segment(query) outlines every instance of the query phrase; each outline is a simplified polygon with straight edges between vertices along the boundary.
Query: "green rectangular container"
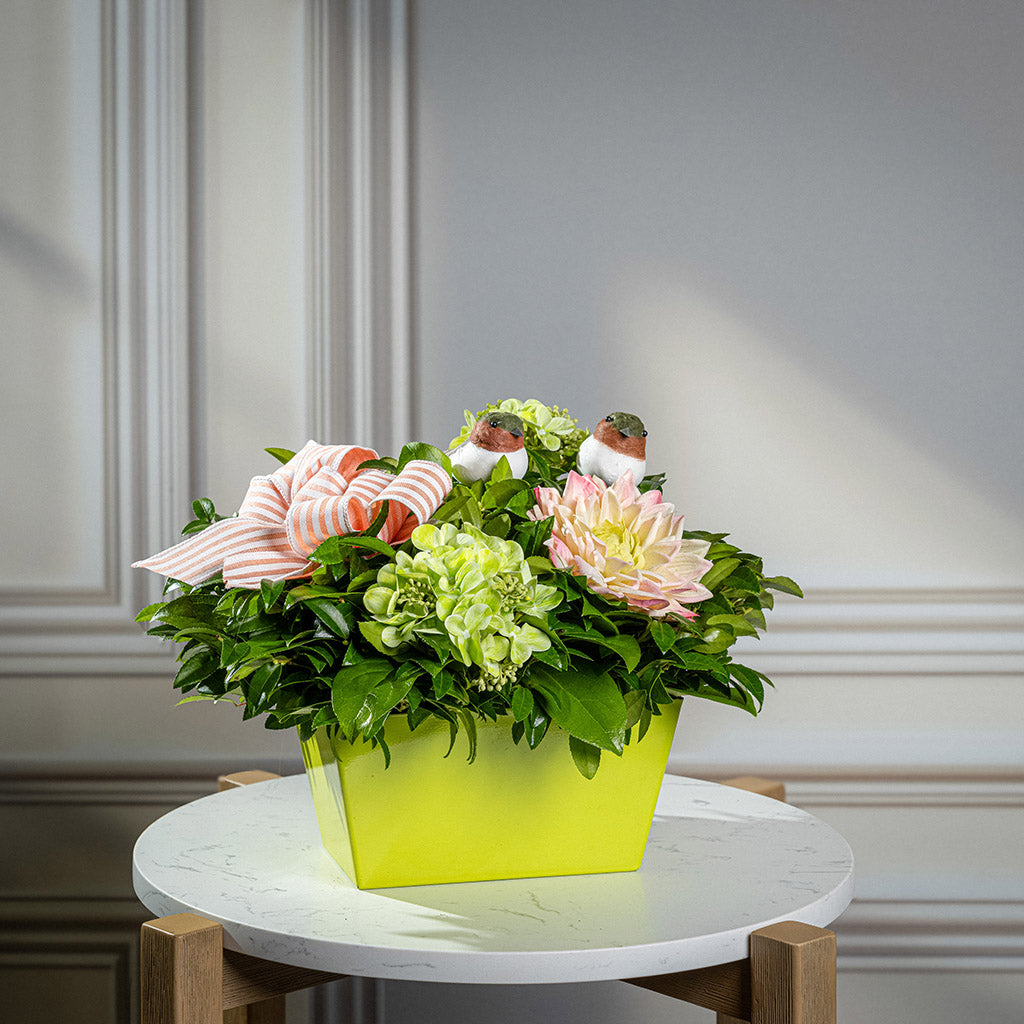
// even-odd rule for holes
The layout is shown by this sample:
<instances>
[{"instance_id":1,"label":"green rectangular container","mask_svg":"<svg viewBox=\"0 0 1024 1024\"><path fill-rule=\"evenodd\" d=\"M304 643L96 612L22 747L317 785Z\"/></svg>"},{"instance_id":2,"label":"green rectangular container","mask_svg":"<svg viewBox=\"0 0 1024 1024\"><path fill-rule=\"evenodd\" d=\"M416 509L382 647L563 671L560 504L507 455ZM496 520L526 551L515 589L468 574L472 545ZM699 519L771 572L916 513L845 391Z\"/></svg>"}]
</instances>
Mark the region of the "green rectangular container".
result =
<instances>
[{"instance_id":1,"label":"green rectangular container","mask_svg":"<svg viewBox=\"0 0 1024 1024\"><path fill-rule=\"evenodd\" d=\"M391 716L384 729L392 760L385 770L382 752L361 741L354 745L340 739L332 743L325 728L301 745L323 844L359 889L635 870L641 863L679 712L678 701L654 718L644 740L627 745L622 758L605 752L595 778L588 780L578 773L569 752L567 734L555 728L536 750L512 743L509 720L478 723L477 758L468 764L468 740L462 732L451 755L444 757L451 741L447 723L431 718L410 733L405 716Z\"/></svg>"}]
</instances>

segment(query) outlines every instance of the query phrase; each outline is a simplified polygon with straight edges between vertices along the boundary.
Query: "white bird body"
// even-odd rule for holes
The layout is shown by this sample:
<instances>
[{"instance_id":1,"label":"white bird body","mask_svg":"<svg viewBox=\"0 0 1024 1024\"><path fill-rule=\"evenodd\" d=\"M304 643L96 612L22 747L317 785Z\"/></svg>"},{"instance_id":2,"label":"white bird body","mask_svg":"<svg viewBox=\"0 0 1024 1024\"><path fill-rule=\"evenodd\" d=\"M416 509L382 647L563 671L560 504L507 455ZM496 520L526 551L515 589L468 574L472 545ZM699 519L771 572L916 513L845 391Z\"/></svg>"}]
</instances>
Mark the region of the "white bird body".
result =
<instances>
[{"instance_id":1,"label":"white bird body","mask_svg":"<svg viewBox=\"0 0 1024 1024\"><path fill-rule=\"evenodd\" d=\"M646 460L635 457L623 452L616 451L600 440L593 433L581 443L578 454L578 465L581 473L598 477L610 486L628 470L632 470L635 483L639 483L645 474Z\"/></svg>"},{"instance_id":2,"label":"white bird body","mask_svg":"<svg viewBox=\"0 0 1024 1024\"><path fill-rule=\"evenodd\" d=\"M503 455L507 458L512 475L517 478L522 478L528 467L528 454L525 448L506 452L490 450L467 440L452 451L450 456L453 467L459 470L462 476L469 481L484 480L489 478L494 468Z\"/></svg>"}]
</instances>

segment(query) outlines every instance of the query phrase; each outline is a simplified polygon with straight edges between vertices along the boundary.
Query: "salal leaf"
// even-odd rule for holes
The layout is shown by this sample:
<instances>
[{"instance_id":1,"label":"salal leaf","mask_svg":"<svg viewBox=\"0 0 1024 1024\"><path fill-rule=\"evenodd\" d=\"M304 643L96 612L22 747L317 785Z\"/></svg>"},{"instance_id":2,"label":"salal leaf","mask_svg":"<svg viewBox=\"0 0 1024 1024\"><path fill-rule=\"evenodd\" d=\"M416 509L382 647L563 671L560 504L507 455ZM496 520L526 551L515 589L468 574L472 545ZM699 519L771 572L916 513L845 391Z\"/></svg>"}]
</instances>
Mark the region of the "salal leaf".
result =
<instances>
[{"instance_id":1,"label":"salal leaf","mask_svg":"<svg viewBox=\"0 0 1024 1024\"><path fill-rule=\"evenodd\" d=\"M502 479L495 483L493 474L490 485L486 490L481 501L481 507L486 508L504 508L512 497L519 492L530 489L530 484L523 480L509 477ZM499 463L506 461L503 456Z\"/></svg>"},{"instance_id":2,"label":"salal leaf","mask_svg":"<svg viewBox=\"0 0 1024 1024\"><path fill-rule=\"evenodd\" d=\"M394 649L386 646L382 640L382 635L384 627L382 623L375 621L362 621L358 623L360 634L380 653L386 655L390 655L394 653Z\"/></svg>"},{"instance_id":3,"label":"salal leaf","mask_svg":"<svg viewBox=\"0 0 1024 1024\"><path fill-rule=\"evenodd\" d=\"M600 764L601 750L597 747L579 740L574 736L569 736L569 743L570 752L574 763L581 775L588 779L592 779L595 775Z\"/></svg>"},{"instance_id":4,"label":"salal leaf","mask_svg":"<svg viewBox=\"0 0 1024 1024\"><path fill-rule=\"evenodd\" d=\"M739 664L729 664L729 673L736 681L750 693L759 704L763 704L764 694L764 686L760 674L753 670Z\"/></svg>"},{"instance_id":5,"label":"salal leaf","mask_svg":"<svg viewBox=\"0 0 1024 1024\"><path fill-rule=\"evenodd\" d=\"M385 542L374 536L353 535L337 536L327 537L309 556L310 560L325 565L335 565L345 563L350 557L354 548L370 550L378 554L382 554L393 560L396 554L395 549Z\"/></svg>"},{"instance_id":6,"label":"salal leaf","mask_svg":"<svg viewBox=\"0 0 1024 1024\"><path fill-rule=\"evenodd\" d=\"M263 601L264 608L268 610L274 605L285 589L286 584L285 580L274 582L265 579L261 581L261 594Z\"/></svg>"},{"instance_id":7,"label":"salal leaf","mask_svg":"<svg viewBox=\"0 0 1024 1024\"><path fill-rule=\"evenodd\" d=\"M174 679L174 687L180 689L190 689L217 673L221 669L219 657L216 653L204 647L198 649L183 662Z\"/></svg>"},{"instance_id":8,"label":"salal leaf","mask_svg":"<svg viewBox=\"0 0 1024 1024\"><path fill-rule=\"evenodd\" d=\"M459 708L456 713L464 725L469 743L469 754L467 759L468 763L472 763L476 759L477 745L477 733L476 720L473 714L467 708Z\"/></svg>"},{"instance_id":9,"label":"salal leaf","mask_svg":"<svg viewBox=\"0 0 1024 1024\"><path fill-rule=\"evenodd\" d=\"M727 627L723 625L709 629L703 636L703 642L694 649L707 654L716 654L727 650L736 640L735 634Z\"/></svg>"},{"instance_id":10,"label":"salal leaf","mask_svg":"<svg viewBox=\"0 0 1024 1024\"><path fill-rule=\"evenodd\" d=\"M213 501L208 498L204 497L196 499L192 502L192 509L196 519L211 522L216 515L215 507Z\"/></svg>"},{"instance_id":11,"label":"salal leaf","mask_svg":"<svg viewBox=\"0 0 1024 1024\"><path fill-rule=\"evenodd\" d=\"M351 741L359 733L367 729L373 720L378 704L377 699L371 699L372 692L392 673L392 663L380 659L368 659L356 664L341 668L332 680L332 704L343 734Z\"/></svg>"},{"instance_id":12,"label":"salal leaf","mask_svg":"<svg viewBox=\"0 0 1024 1024\"><path fill-rule=\"evenodd\" d=\"M417 672L407 672L403 674L400 670L397 674L386 676L382 682L377 685L369 695L367 702L371 712L371 720L367 732L374 733L382 722L401 701L406 697L413 685L417 676Z\"/></svg>"},{"instance_id":13,"label":"salal leaf","mask_svg":"<svg viewBox=\"0 0 1024 1024\"><path fill-rule=\"evenodd\" d=\"M498 483L512 478L512 473L507 455L501 455L491 471L490 478L491 483Z\"/></svg>"},{"instance_id":14,"label":"salal leaf","mask_svg":"<svg viewBox=\"0 0 1024 1024\"><path fill-rule=\"evenodd\" d=\"M265 710L267 704L280 684L282 672L282 665L263 665L247 679L243 687L246 704L242 719L249 719Z\"/></svg>"},{"instance_id":15,"label":"salal leaf","mask_svg":"<svg viewBox=\"0 0 1024 1024\"><path fill-rule=\"evenodd\" d=\"M650 630L651 636L660 651L664 653L671 649L676 640L677 636L675 628L668 623L660 620L652 619L650 623Z\"/></svg>"},{"instance_id":16,"label":"salal leaf","mask_svg":"<svg viewBox=\"0 0 1024 1024\"><path fill-rule=\"evenodd\" d=\"M530 682L544 709L553 721L572 736L592 745L621 754L625 738L627 707L618 687L610 675L594 669L581 671L563 671L538 663L533 669Z\"/></svg>"},{"instance_id":17,"label":"salal leaf","mask_svg":"<svg viewBox=\"0 0 1024 1024\"><path fill-rule=\"evenodd\" d=\"M783 576L764 578L763 585L766 588L776 590L801 598L803 597L803 593L800 587L790 578Z\"/></svg>"},{"instance_id":18,"label":"salal leaf","mask_svg":"<svg viewBox=\"0 0 1024 1024\"><path fill-rule=\"evenodd\" d=\"M513 717L516 722L522 722L533 712L534 706L534 699L532 694L528 687L523 686L519 686L513 691L511 702L511 706Z\"/></svg>"},{"instance_id":19,"label":"salal leaf","mask_svg":"<svg viewBox=\"0 0 1024 1024\"><path fill-rule=\"evenodd\" d=\"M684 667L692 671L705 672L724 682L728 682L728 670L715 658L696 652L685 652L679 656L679 660Z\"/></svg>"},{"instance_id":20,"label":"salal leaf","mask_svg":"<svg viewBox=\"0 0 1024 1024\"><path fill-rule=\"evenodd\" d=\"M624 700L627 708L626 729L631 729L638 724L647 705L647 696L645 691L641 690L628 691L624 696Z\"/></svg>"},{"instance_id":21,"label":"salal leaf","mask_svg":"<svg viewBox=\"0 0 1024 1024\"><path fill-rule=\"evenodd\" d=\"M398 463L399 471L411 462L416 460L433 462L439 464L451 477L453 473L452 465L450 459L443 451L432 445L422 442L414 442L405 445L400 452Z\"/></svg>"},{"instance_id":22,"label":"salal leaf","mask_svg":"<svg viewBox=\"0 0 1024 1024\"><path fill-rule=\"evenodd\" d=\"M385 457L386 458L367 460L361 463L357 468L358 471L373 470L380 470L393 475L397 472L397 462L393 458Z\"/></svg>"},{"instance_id":23,"label":"salal leaf","mask_svg":"<svg viewBox=\"0 0 1024 1024\"><path fill-rule=\"evenodd\" d=\"M342 605L337 602L322 597L315 597L305 601L305 606L310 609L323 624L333 633L342 638L347 638L351 631L351 626L343 612Z\"/></svg>"},{"instance_id":24,"label":"salal leaf","mask_svg":"<svg viewBox=\"0 0 1024 1024\"><path fill-rule=\"evenodd\" d=\"M583 640L611 650L619 656L625 665L627 672L632 672L640 662L641 651L638 643L635 638L627 635L617 634L606 636L593 630L587 630L574 627L566 627L560 631L563 638Z\"/></svg>"},{"instance_id":25,"label":"salal leaf","mask_svg":"<svg viewBox=\"0 0 1024 1024\"><path fill-rule=\"evenodd\" d=\"M700 582L711 591L741 565L740 560L736 558L725 558L715 563L701 579Z\"/></svg>"},{"instance_id":26,"label":"salal leaf","mask_svg":"<svg viewBox=\"0 0 1024 1024\"><path fill-rule=\"evenodd\" d=\"M757 631L753 625L743 616L731 614L712 615L707 621L708 625L713 626L726 626L736 635L757 635Z\"/></svg>"},{"instance_id":27,"label":"salal leaf","mask_svg":"<svg viewBox=\"0 0 1024 1024\"><path fill-rule=\"evenodd\" d=\"M135 618L135 621L141 623L151 621L154 616L163 606L165 602L157 602L147 606L140 611Z\"/></svg>"}]
</instances>

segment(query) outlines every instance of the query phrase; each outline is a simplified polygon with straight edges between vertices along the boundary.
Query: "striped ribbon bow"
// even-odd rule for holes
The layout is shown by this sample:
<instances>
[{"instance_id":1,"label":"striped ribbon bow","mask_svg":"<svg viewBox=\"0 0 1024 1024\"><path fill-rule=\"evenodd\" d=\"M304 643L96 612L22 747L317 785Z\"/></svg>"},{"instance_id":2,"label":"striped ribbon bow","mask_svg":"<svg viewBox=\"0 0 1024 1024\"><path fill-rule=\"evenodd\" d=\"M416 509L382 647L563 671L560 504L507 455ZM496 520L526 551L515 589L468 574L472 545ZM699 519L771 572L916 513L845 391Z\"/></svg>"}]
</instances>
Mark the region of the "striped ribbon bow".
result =
<instances>
[{"instance_id":1,"label":"striped ribbon bow","mask_svg":"<svg viewBox=\"0 0 1024 1024\"><path fill-rule=\"evenodd\" d=\"M401 543L441 505L452 484L441 465L425 460L410 461L396 476L377 469L358 470L359 464L379 457L372 449L355 446L326 446L311 441L285 465L272 475L253 478L236 517L220 521L173 547L133 564L194 586L221 570L228 586L255 589L263 579L274 581L311 575L314 565L307 558L327 537L363 531L370 526L385 500L390 504L379 537L388 543Z\"/></svg>"}]
</instances>

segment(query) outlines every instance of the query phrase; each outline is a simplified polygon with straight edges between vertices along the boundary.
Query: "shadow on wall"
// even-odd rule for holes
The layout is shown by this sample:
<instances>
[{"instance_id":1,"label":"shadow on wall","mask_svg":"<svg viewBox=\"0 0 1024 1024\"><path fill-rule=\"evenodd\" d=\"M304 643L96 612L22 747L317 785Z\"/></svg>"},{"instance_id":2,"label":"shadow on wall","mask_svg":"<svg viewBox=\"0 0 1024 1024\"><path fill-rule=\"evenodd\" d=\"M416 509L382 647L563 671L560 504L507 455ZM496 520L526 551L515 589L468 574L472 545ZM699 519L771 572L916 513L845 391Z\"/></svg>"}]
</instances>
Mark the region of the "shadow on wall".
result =
<instances>
[{"instance_id":1,"label":"shadow on wall","mask_svg":"<svg viewBox=\"0 0 1024 1024\"><path fill-rule=\"evenodd\" d=\"M55 290L68 299L85 302L93 297L95 287L90 275L82 262L69 255L65 250L28 226L9 211L0 209L0 258L29 277L37 287Z\"/></svg>"},{"instance_id":2,"label":"shadow on wall","mask_svg":"<svg viewBox=\"0 0 1024 1024\"><path fill-rule=\"evenodd\" d=\"M657 366L664 353L672 353L673 372L645 374L644 398L657 464L665 468L691 525L728 528L742 508L745 530L762 529L762 536L744 537L742 542L792 558L809 548L806 569L786 563L806 581L828 549L829 585L877 587L938 586L969 578L976 587L1014 585L1002 566L1024 562L1024 533L1021 508L1008 491L1024 482L1012 478L1003 452L1001 488L993 484L1000 449L989 449L972 460L954 447L952 434L964 435L966 424L952 425L941 416L909 416L905 407L885 407L885 396L851 387L843 368L801 358L764 320L738 312L742 305L692 274L659 275L649 269L615 294L614 331L642 365ZM992 547L1005 552L1005 562L992 562ZM966 544L967 537L986 537L985 546ZM750 513L751 495L756 495L762 512ZM1004 386L1000 371L993 368L995 388ZM665 445L666 437L682 441L675 448Z\"/></svg>"}]
</instances>

